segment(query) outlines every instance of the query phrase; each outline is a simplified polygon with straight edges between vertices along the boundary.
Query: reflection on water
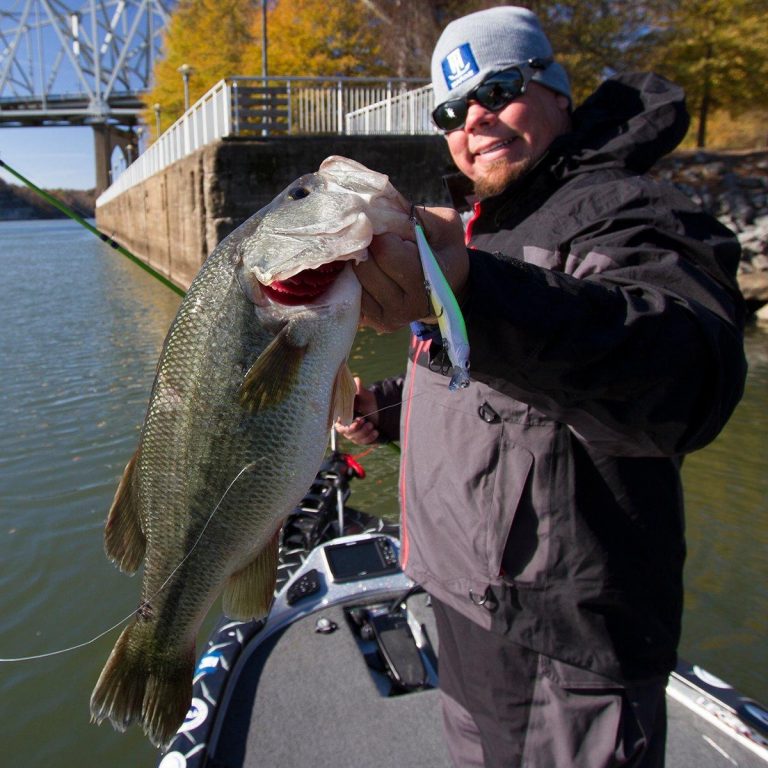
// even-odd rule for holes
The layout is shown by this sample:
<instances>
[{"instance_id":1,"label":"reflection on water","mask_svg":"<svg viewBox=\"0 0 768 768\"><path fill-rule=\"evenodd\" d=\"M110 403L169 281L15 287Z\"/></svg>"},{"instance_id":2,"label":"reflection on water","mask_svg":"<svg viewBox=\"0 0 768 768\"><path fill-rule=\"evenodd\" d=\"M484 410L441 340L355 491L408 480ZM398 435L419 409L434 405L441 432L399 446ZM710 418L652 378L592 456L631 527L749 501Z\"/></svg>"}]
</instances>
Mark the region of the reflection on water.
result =
<instances>
[{"instance_id":1,"label":"reflection on water","mask_svg":"<svg viewBox=\"0 0 768 768\"><path fill-rule=\"evenodd\" d=\"M750 367L745 395L722 434L708 447L686 459L683 474L686 493L688 556L686 571L686 605L681 653L715 672L744 692L762 701L768 701L768 525L768 450L766 440L768 432L768 331L750 327L745 343Z\"/></svg>"},{"instance_id":2,"label":"reflection on water","mask_svg":"<svg viewBox=\"0 0 768 768\"><path fill-rule=\"evenodd\" d=\"M162 341L179 301L178 297L72 222L0 222L0 360L0 410L3 426L0 437L0 658L33 655L77 644L101 632L132 611L138 596L138 582L121 575L105 558L102 545L103 523L118 479L135 446ZM118 735L89 725L88 697L114 639L114 634L78 652L39 661L0 666L0 714L8 764L36 766L94 765L109 762L116 767L154 764L155 752L139 734Z\"/></svg>"},{"instance_id":3,"label":"reflection on water","mask_svg":"<svg viewBox=\"0 0 768 768\"><path fill-rule=\"evenodd\" d=\"M397 481L399 470L399 452L388 446L377 446L367 449L342 440L342 448L351 452L366 469L365 481L355 481L352 488L351 505L386 519L397 520L399 513L397 494ZM379 335L367 328L358 333L349 360L350 368L355 376L359 376L364 384L390 376L400 375L404 370L408 346L408 332L404 331L389 335Z\"/></svg>"},{"instance_id":4,"label":"reflection on water","mask_svg":"<svg viewBox=\"0 0 768 768\"><path fill-rule=\"evenodd\" d=\"M0 658L37 654L82 643L131 613L137 601L139 582L119 574L102 553L103 522L122 469L135 448L161 344L180 300L176 295L71 222L0 222L0 415ZM687 601L682 652L755 697L768 702L766 670L768 454L763 440L768 426L768 333L753 331L746 340L751 367L747 392L728 427L713 445L687 459L684 472L688 503ZM36 766L108 765L119 768L154 764L156 753L136 728L122 734L88 725L88 696L116 637L115 632L76 652L29 663L0 665L0 715L8 764ZM353 446L369 476L353 485L352 504L377 514L396 517L398 456L386 446L367 452ZM380 336L368 331L358 334L351 358L352 370L366 381L401 372L405 358L407 335Z\"/></svg>"}]
</instances>

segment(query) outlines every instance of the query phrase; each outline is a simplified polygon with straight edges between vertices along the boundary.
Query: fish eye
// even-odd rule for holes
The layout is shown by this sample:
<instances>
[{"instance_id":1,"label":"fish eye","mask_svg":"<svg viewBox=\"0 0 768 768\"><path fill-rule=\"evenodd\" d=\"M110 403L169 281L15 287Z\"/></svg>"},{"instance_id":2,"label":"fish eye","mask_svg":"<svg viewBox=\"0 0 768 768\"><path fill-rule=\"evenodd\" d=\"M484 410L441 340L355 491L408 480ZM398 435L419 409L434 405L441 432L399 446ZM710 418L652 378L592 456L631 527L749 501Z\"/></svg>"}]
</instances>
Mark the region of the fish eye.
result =
<instances>
[{"instance_id":1,"label":"fish eye","mask_svg":"<svg viewBox=\"0 0 768 768\"><path fill-rule=\"evenodd\" d=\"M299 200L309 196L310 193L309 190L304 187L296 187L289 191L287 197L292 200Z\"/></svg>"}]
</instances>

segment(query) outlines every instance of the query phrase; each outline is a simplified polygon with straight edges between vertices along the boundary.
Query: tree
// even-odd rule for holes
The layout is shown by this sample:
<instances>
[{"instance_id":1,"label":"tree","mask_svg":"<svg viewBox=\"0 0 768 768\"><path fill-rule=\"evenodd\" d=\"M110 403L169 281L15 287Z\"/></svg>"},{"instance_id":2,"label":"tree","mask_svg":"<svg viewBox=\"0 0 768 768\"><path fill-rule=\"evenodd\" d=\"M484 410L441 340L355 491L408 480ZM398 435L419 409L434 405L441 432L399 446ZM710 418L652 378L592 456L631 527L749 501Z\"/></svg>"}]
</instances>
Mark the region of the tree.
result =
<instances>
[{"instance_id":1,"label":"tree","mask_svg":"<svg viewBox=\"0 0 768 768\"><path fill-rule=\"evenodd\" d=\"M634 0L580 0L568 3L542 2L535 0L526 4L539 16L550 40L557 59L565 68L571 82L574 104L578 105L586 97L608 76L633 69L638 63L638 46L644 37L648 3L639 3Z\"/></svg>"},{"instance_id":2,"label":"tree","mask_svg":"<svg viewBox=\"0 0 768 768\"><path fill-rule=\"evenodd\" d=\"M607 75L632 68L640 59L639 43L646 33L651 2L638 3L634 0L575 0L569 3L529 0L524 4L538 15L553 46L556 56L569 72L576 104L588 95ZM442 30L451 20L481 9L511 4L492 0L363 0L363 5L389 29L381 44L381 53L391 70L402 76L429 76L431 52Z\"/></svg>"},{"instance_id":3,"label":"tree","mask_svg":"<svg viewBox=\"0 0 768 768\"><path fill-rule=\"evenodd\" d=\"M689 106L697 121L697 147L706 147L708 119L714 109L724 109L734 118L756 107L764 107L768 102L768 40L758 32L764 27L768 8L768 0L677 0L659 9L647 61L655 70L683 86L686 90Z\"/></svg>"},{"instance_id":4,"label":"tree","mask_svg":"<svg viewBox=\"0 0 768 768\"><path fill-rule=\"evenodd\" d=\"M277 0L268 7L267 22L268 71L270 75L303 76L344 76L381 75L387 72L379 50L380 30L366 13L361 0L351 0L330 3L325 0ZM251 16L250 35L253 43L243 58L244 74L258 74L262 72L261 55L261 13Z\"/></svg>"},{"instance_id":5,"label":"tree","mask_svg":"<svg viewBox=\"0 0 768 768\"><path fill-rule=\"evenodd\" d=\"M369 16L380 26L380 53L390 73L400 77L430 77L430 63L432 50L442 30L450 21L475 11L498 5L494 0L361 0Z\"/></svg>"},{"instance_id":6,"label":"tree","mask_svg":"<svg viewBox=\"0 0 768 768\"><path fill-rule=\"evenodd\" d=\"M155 66L153 88L145 99L144 121L155 131L154 105L159 104L161 132L170 126L184 111L183 78L177 69L185 63L192 68L189 81L190 103L194 102L222 78L243 73L245 56L253 46L251 31L253 18L260 0L181 0L172 17L165 36L164 49L165 55Z\"/></svg>"},{"instance_id":7,"label":"tree","mask_svg":"<svg viewBox=\"0 0 768 768\"><path fill-rule=\"evenodd\" d=\"M689 105L697 120L699 146L706 144L707 120L712 110L728 110L734 118L768 102L765 84L768 80L768 41L758 33L768 10L768 0L573 0L567 2L529 0L525 4L539 15L557 56L570 75L576 105L608 75L635 68L651 68L686 87ZM452 19L483 8L508 4L490 0L268 0L268 70L270 75L295 75L429 77L431 52L441 31ZM154 103L160 106L161 130L177 119L183 111L183 83L178 68L184 64L191 66L190 97L193 101L225 76L262 74L262 0L180 0L167 31L164 57L155 67L155 86L146 99L145 122L155 129Z\"/></svg>"}]
</instances>

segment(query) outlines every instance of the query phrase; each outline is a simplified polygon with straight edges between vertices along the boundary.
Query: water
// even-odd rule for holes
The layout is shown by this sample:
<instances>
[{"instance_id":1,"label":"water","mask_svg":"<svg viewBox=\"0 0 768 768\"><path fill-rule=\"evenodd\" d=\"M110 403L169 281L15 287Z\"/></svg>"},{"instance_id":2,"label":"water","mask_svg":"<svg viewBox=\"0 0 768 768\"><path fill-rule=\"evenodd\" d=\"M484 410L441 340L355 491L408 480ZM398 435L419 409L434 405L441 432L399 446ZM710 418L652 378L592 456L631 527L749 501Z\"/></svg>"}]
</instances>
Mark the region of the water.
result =
<instances>
[{"instance_id":1,"label":"water","mask_svg":"<svg viewBox=\"0 0 768 768\"><path fill-rule=\"evenodd\" d=\"M89 640L133 612L140 583L119 573L103 556L102 525L119 477L135 447L160 347L180 300L176 295L72 222L0 222L0 652L1 658L40 654ZM768 332L752 331L746 340L751 367L747 393L725 432L712 446L688 459L684 470L688 501L689 558L687 568L687 599L682 652L759 700L768 702L768 668L766 650L768 603L768 453L764 444L768 421ZM6 764L39 768L105 765L121 768L155 765L157 753L135 727L120 735L107 725L89 725L88 696L118 633L114 632L73 653L35 661L0 665L0 730ZM397 455L384 446L360 457L369 477L354 484L354 505L385 516L396 516ZM366 331L357 338L351 361L353 370L367 380L400 371L406 341L403 334L383 338Z\"/></svg>"}]
</instances>

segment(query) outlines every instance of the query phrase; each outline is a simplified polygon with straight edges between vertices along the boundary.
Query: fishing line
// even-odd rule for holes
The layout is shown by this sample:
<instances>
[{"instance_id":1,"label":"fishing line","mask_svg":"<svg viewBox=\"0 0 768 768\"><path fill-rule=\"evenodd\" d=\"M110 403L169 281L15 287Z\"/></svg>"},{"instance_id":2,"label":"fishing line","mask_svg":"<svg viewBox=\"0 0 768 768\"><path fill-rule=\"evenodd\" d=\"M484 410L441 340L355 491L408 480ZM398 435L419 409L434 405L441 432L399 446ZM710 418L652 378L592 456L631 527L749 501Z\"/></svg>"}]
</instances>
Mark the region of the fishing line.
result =
<instances>
[{"instance_id":1,"label":"fishing line","mask_svg":"<svg viewBox=\"0 0 768 768\"><path fill-rule=\"evenodd\" d=\"M399 407L408 402L427 393L425 392L420 392L405 399L380 408L376 409L365 414L359 414L354 418L361 418L365 419L388 409ZM372 446L371 450L376 447L387 446L392 450L399 454L401 450L398 444L392 441L387 441L376 446ZM363 455L367 455L368 451L366 451Z\"/></svg>"},{"instance_id":2,"label":"fishing line","mask_svg":"<svg viewBox=\"0 0 768 768\"><path fill-rule=\"evenodd\" d=\"M33 661L58 656L78 650L93 644L131 619L144 608L148 606L163 590L178 571L190 557L199 544L209 525L224 499L234 485L245 472L254 468L258 462L254 461L243 467L229 485L206 521L198 537L184 557L170 573L153 595L139 604L138 608L109 628L92 638L88 640L73 646L45 653L23 657L9 658L0 658L0 663L7 663Z\"/></svg>"},{"instance_id":3,"label":"fishing line","mask_svg":"<svg viewBox=\"0 0 768 768\"><path fill-rule=\"evenodd\" d=\"M389 409L399 407L409 400L402 400L392 404L377 409L369 412L365 414L359 414L356 418L362 418L366 419L372 416ZM411 396L411 400L421 395L422 395L427 393L423 392L416 395Z\"/></svg>"},{"instance_id":4,"label":"fishing line","mask_svg":"<svg viewBox=\"0 0 768 768\"><path fill-rule=\"evenodd\" d=\"M0 158L0 167L6 170L33 191L53 206L96 236L105 243L122 255L128 258L180 296L185 296L185 291L171 281L164 275L154 269L112 238L99 230L54 195L40 188Z\"/></svg>"},{"instance_id":5,"label":"fishing line","mask_svg":"<svg viewBox=\"0 0 768 768\"><path fill-rule=\"evenodd\" d=\"M164 589L173 577L191 556L201 541L210 523L220 507L225 497L244 473L254 468L258 462L254 461L244 466L231 482L207 519L200 533L188 552L170 573L153 595L139 604L138 608L107 629L88 640L72 646L44 653L22 657L0 658L0 663L13 663L40 660L70 653L91 645L112 632L133 618L136 614L151 603ZM397 407L408 401L427 393L421 392L397 403L391 404L362 415L363 419L391 408ZM398 451L399 449L392 443L386 443Z\"/></svg>"}]
</instances>

